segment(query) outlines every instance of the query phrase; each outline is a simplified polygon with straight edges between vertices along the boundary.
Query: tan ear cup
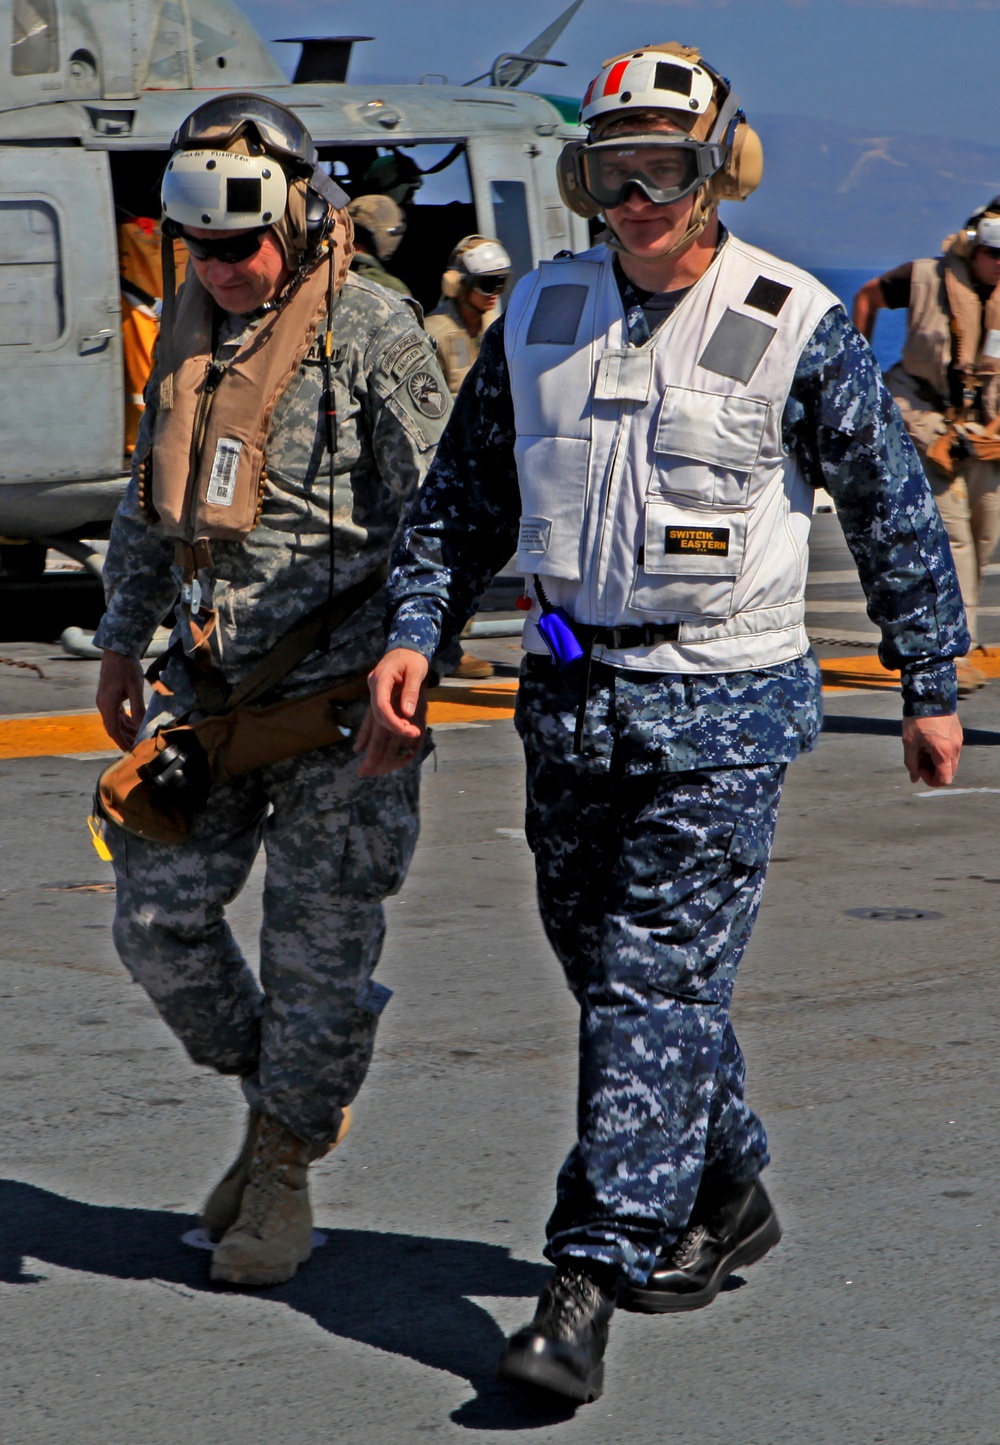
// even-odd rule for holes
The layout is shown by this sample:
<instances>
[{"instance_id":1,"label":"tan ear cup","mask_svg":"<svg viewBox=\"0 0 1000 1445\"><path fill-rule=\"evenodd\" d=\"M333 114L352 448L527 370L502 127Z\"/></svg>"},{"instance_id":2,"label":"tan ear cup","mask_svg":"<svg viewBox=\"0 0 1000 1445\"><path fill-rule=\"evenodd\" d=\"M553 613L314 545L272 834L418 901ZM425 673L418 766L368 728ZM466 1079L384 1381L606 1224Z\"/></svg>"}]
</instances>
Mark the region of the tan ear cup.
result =
<instances>
[{"instance_id":1,"label":"tan ear cup","mask_svg":"<svg viewBox=\"0 0 1000 1445\"><path fill-rule=\"evenodd\" d=\"M572 141L565 146L557 163L557 178L560 195L566 207L579 216L588 219L598 216L602 209L587 193L583 187L579 171L578 158L585 144L583 141Z\"/></svg>"},{"instance_id":2,"label":"tan ear cup","mask_svg":"<svg viewBox=\"0 0 1000 1445\"><path fill-rule=\"evenodd\" d=\"M457 297L461 291L463 279L462 273L456 269L452 268L444 272L441 279L441 285L442 293L446 298L453 299Z\"/></svg>"},{"instance_id":3,"label":"tan ear cup","mask_svg":"<svg viewBox=\"0 0 1000 1445\"><path fill-rule=\"evenodd\" d=\"M710 181L710 191L713 201L743 201L758 188L763 175L763 148L758 133L745 121L741 121L736 129L729 157L725 165Z\"/></svg>"}]
</instances>

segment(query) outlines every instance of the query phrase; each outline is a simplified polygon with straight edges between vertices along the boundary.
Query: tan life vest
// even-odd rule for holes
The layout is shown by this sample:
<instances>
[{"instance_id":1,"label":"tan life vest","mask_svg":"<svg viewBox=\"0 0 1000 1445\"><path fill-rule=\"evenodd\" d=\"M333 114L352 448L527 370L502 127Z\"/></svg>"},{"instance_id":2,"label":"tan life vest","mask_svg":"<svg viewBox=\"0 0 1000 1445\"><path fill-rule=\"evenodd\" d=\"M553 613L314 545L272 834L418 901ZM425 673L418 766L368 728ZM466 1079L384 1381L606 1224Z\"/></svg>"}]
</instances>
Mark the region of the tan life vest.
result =
<instances>
[{"instance_id":1,"label":"tan life vest","mask_svg":"<svg viewBox=\"0 0 1000 1445\"><path fill-rule=\"evenodd\" d=\"M984 307L975 288L959 238L948 238L942 258L917 260L912 265L907 337L901 361L907 373L930 386L941 400L942 410L950 404L948 369L953 360L970 392L981 391L983 421L989 421L1000 413L1000 287L995 288Z\"/></svg>"},{"instance_id":2,"label":"tan life vest","mask_svg":"<svg viewBox=\"0 0 1000 1445\"><path fill-rule=\"evenodd\" d=\"M483 335L498 313L494 311L484 318L485 323L479 335L473 338L459 319L454 302L446 301L425 318L424 325L427 332L435 342L441 367L452 396L457 396L462 384L478 357Z\"/></svg>"},{"instance_id":3,"label":"tan life vest","mask_svg":"<svg viewBox=\"0 0 1000 1445\"><path fill-rule=\"evenodd\" d=\"M334 292L341 288L350 261L350 223L338 212L332 241L317 264L292 289L286 300L258 325L226 367L213 364L213 322L216 306L191 269L179 296L169 338L161 355L159 407L151 451L142 468L142 497L154 530L192 546L206 541L242 541L258 522L266 478L265 447L274 408L296 375L329 307L331 250L335 267Z\"/></svg>"}]
</instances>

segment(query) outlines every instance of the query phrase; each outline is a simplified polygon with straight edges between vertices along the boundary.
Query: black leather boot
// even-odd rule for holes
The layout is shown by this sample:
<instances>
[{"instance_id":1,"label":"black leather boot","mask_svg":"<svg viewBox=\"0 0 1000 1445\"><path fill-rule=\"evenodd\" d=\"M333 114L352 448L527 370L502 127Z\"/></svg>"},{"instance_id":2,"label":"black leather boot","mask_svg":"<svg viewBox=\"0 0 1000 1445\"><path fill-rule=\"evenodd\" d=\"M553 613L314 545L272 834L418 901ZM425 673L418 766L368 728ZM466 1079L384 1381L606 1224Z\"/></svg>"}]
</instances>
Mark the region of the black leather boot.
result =
<instances>
[{"instance_id":1,"label":"black leather boot","mask_svg":"<svg viewBox=\"0 0 1000 1445\"><path fill-rule=\"evenodd\" d=\"M541 1293L534 1320L511 1337L499 1362L499 1379L548 1391L583 1404L597 1399L603 1391L603 1358L608 1338L609 1322L614 1309L614 1272L606 1267L591 1271L581 1262L569 1260L560 1265ZM590 1274L602 1272L607 1293Z\"/></svg>"},{"instance_id":2,"label":"black leather boot","mask_svg":"<svg viewBox=\"0 0 1000 1445\"><path fill-rule=\"evenodd\" d=\"M649 1280L642 1286L626 1281L619 1294L621 1307L642 1313L664 1313L696 1310L712 1303L729 1273L760 1260L781 1238L781 1229L774 1209L758 1179L727 1196L716 1194L697 1200L690 1223L678 1241L658 1256Z\"/></svg>"}]
</instances>

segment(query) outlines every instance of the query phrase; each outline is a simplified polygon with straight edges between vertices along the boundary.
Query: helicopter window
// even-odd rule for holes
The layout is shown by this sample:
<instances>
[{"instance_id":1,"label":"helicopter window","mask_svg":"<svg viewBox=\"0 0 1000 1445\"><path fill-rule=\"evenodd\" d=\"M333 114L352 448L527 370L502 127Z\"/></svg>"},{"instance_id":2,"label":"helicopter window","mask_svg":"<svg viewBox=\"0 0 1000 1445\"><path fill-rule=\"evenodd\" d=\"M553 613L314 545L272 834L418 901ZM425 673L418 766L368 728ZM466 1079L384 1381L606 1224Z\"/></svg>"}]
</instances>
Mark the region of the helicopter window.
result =
<instances>
[{"instance_id":1,"label":"helicopter window","mask_svg":"<svg viewBox=\"0 0 1000 1445\"><path fill-rule=\"evenodd\" d=\"M533 269L533 263L526 188L522 181L492 181L491 186L491 199L493 208L496 236L512 258L510 286Z\"/></svg>"},{"instance_id":2,"label":"helicopter window","mask_svg":"<svg viewBox=\"0 0 1000 1445\"><path fill-rule=\"evenodd\" d=\"M389 194L403 208L407 223L406 234L387 266L405 282L426 311L435 308L440 296L440 280L452 248L466 235L479 231L466 152L463 144L422 142L396 146L356 145L320 145L320 155L352 198L373 193Z\"/></svg>"},{"instance_id":3,"label":"helicopter window","mask_svg":"<svg viewBox=\"0 0 1000 1445\"><path fill-rule=\"evenodd\" d=\"M39 200L0 202L0 345L38 345L56 341L63 331L63 308L58 221L53 208Z\"/></svg>"},{"instance_id":4,"label":"helicopter window","mask_svg":"<svg viewBox=\"0 0 1000 1445\"><path fill-rule=\"evenodd\" d=\"M22 76L56 72L60 68L57 15L55 0L14 0L11 63L13 76Z\"/></svg>"}]
</instances>

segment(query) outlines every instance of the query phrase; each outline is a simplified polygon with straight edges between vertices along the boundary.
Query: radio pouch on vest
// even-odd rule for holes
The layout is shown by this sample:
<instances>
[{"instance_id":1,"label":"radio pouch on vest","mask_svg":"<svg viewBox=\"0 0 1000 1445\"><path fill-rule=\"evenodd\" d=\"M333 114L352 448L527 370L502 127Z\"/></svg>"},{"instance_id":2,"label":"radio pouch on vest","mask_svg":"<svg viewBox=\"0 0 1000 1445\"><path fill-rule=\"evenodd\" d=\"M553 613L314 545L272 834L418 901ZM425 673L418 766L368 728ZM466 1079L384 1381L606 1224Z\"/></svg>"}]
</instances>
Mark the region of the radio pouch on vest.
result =
<instances>
[{"instance_id":1,"label":"radio pouch on vest","mask_svg":"<svg viewBox=\"0 0 1000 1445\"><path fill-rule=\"evenodd\" d=\"M562 671L571 668L584 657L585 649L581 643L574 628L573 620L563 608L552 606L537 575L533 579L541 610L536 626L551 655L553 661Z\"/></svg>"},{"instance_id":2,"label":"radio pouch on vest","mask_svg":"<svg viewBox=\"0 0 1000 1445\"><path fill-rule=\"evenodd\" d=\"M329 635L373 596L386 577L384 566L333 601L322 604L292 628L231 695L226 706L193 724L182 720L161 729L110 765L99 777L94 803L95 814L146 840L179 845L190 838L198 812L206 805L211 787L276 762L345 740L347 715L339 705L353 703L367 696L367 673L354 675L317 693L256 708L249 704L264 696L319 646L328 643Z\"/></svg>"}]
</instances>

